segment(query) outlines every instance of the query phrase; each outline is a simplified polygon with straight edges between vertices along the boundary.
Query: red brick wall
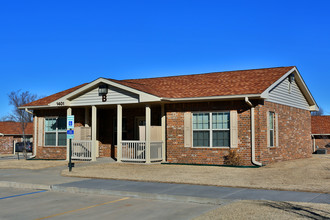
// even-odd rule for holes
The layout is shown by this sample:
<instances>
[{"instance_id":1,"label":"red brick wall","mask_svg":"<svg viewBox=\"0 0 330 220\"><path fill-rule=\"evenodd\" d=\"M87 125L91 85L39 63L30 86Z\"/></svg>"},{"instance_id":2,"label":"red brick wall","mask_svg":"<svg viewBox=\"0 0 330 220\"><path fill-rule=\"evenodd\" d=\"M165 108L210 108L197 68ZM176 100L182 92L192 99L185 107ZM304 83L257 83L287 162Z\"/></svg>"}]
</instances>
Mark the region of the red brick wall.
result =
<instances>
[{"instance_id":1,"label":"red brick wall","mask_svg":"<svg viewBox=\"0 0 330 220\"><path fill-rule=\"evenodd\" d=\"M0 137L0 154L13 154L14 148L14 142L21 142L22 140L21 136L2 136L4 137ZM27 138L30 138L30 136L27 136Z\"/></svg>"},{"instance_id":2,"label":"red brick wall","mask_svg":"<svg viewBox=\"0 0 330 220\"><path fill-rule=\"evenodd\" d=\"M12 154L13 152L13 140L14 142L13 136L2 136L4 137L0 137L0 154Z\"/></svg>"},{"instance_id":3,"label":"red brick wall","mask_svg":"<svg viewBox=\"0 0 330 220\"><path fill-rule=\"evenodd\" d=\"M37 151L36 159L61 159L65 160L66 158L66 146L56 147L52 147L38 146Z\"/></svg>"},{"instance_id":4,"label":"red brick wall","mask_svg":"<svg viewBox=\"0 0 330 220\"><path fill-rule=\"evenodd\" d=\"M66 159L66 146L38 146L39 141L38 139L42 138L42 143L44 143L44 138L43 136L41 137L34 137L34 142L37 146L36 158L39 159ZM38 118L44 117L57 116L66 117L66 109L54 109L50 110L39 110L35 111L35 115L36 114ZM37 122L37 132L39 129L39 125ZM44 132L44 128L40 128L43 130Z\"/></svg>"},{"instance_id":5,"label":"red brick wall","mask_svg":"<svg viewBox=\"0 0 330 220\"><path fill-rule=\"evenodd\" d=\"M312 153L311 136L311 116L309 111L287 106L269 102L265 102L264 105L259 105L256 109L256 150L257 160L259 159L265 165L274 162L310 157ZM270 111L275 112L278 116L279 147L267 147L267 112Z\"/></svg>"},{"instance_id":6,"label":"red brick wall","mask_svg":"<svg viewBox=\"0 0 330 220\"><path fill-rule=\"evenodd\" d=\"M312 152L311 144L311 120L309 111L268 102L254 101L255 108L256 156L256 160L261 162L265 165L274 162L278 161L310 157ZM238 146L237 151L242 161L242 165L252 165L251 160L251 141L250 108L242 99L242 101L220 102L195 103L177 104L170 104L166 105L167 119L167 161L171 163L215 164L224 164L224 158L228 153L229 149L215 148L198 148L184 147L184 112L201 111L211 111L238 110ZM273 111L278 114L279 126L279 147L273 148L267 147L267 111Z\"/></svg>"},{"instance_id":7,"label":"red brick wall","mask_svg":"<svg viewBox=\"0 0 330 220\"><path fill-rule=\"evenodd\" d=\"M228 155L229 148L200 148L184 147L184 112L199 111L223 111L238 110L238 133L239 143L237 151L242 159L243 165L251 165L250 160L251 156L250 133L250 110L246 103L243 101L217 102L197 103L175 104L170 104L166 105L167 137L167 161L171 163L181 163L204 164L224 164L224 156Z\"/></svg>"}]
</instances>

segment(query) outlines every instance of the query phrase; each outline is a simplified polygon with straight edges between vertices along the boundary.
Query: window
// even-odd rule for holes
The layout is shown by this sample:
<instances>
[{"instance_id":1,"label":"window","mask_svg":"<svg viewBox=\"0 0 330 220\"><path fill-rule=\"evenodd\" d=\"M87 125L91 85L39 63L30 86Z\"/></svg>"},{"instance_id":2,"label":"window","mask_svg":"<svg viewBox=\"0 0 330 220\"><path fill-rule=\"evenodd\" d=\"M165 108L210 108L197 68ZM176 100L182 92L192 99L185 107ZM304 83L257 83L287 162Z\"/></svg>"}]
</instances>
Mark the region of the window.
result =
<instances>
[{"instance_id":1,"label":"window","mask_svg":"<svg viewBox=\"0 0 330 220\"><path fill-rule=\"evenodd\" d=\"M193 113L193 147L230 147L230 112L216 112L214 113Z\"/></svg>"},{"instance_id":2,"label":"window","mask_svg":"<svg viewBox=\"0 0 330 220\"><path fill-rule=\"evenodd\" d=\"M273 112L269 112L269 119L268 117L269 123L269 145L270 147L274 147L274 123L275 113Z\"/></svg>"},{"instance_id":3,"label":"window","mask_svg":"<svg viewBox=\"0 0 330 220\"><path fill-rule=\"evenodd\" d=\"M66 146L66 142L67 138L66 133L66 118L62 117L60 118L46 118L45 121L45 146Z\"/></svg>"}]
</instances>

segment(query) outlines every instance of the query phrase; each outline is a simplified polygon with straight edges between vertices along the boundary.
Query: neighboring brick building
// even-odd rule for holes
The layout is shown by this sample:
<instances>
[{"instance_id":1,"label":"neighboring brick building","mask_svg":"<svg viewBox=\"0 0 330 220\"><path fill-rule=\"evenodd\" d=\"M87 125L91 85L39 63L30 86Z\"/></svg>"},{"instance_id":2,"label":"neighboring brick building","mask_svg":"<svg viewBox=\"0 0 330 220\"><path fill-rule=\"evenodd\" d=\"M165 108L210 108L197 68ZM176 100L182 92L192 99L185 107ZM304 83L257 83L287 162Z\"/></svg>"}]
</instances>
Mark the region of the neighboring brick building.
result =
<instances>
[{"instance_id":1,"label":"neighboring brick building","mask_svg":"<svg viewBox=\"0 0 330 220\"><path fill-rule=\"evenodd\" d=\"M14 143L23 141L23 135L21 123L17 122L0 122L0 154L10 154L14 153ZM26 129L25 128L26 138L30 141L32 141L33 127L33 123L28 123Z\"/></svg>"},{"instance_id":2,"label":"neighboring brick building","mask_svg":"<svg viewBox=\"0 0 330 220\"><path fill-rule=\"evenodd\" d=\"M330 116L328 115L326 116L312 116L312 132L313 148L315 152L318 149L327 149L327 152L329 155L330 151Z\"/></svg>"},{"instance_id":3,"label":"neighboring brick building","mask_svg":"<svg viewBox=\"0 0 330 220\"><path fill-rule=\"evenodd\" d=\"M37 147L37 158L52 159L68 159L68 143L66 139L66 115L75 115L75 138L73 142L73 158L78 159L90 159L94 160L98 157L112 157L124 162L128 161L149 163L155 161L166 161L170 163L215 164L224 164L225 158L231 150L236 151L240 158L242 165L263 165L278 161L309 157L312 153L311 136L311 111L317 111L318 107L296 67L280 67L263 69L220 72L180 76L126 80L117 80L102 78L41 99L21 107L34 110L35 136L35 143Z\"/></svg>"}]
</instances>

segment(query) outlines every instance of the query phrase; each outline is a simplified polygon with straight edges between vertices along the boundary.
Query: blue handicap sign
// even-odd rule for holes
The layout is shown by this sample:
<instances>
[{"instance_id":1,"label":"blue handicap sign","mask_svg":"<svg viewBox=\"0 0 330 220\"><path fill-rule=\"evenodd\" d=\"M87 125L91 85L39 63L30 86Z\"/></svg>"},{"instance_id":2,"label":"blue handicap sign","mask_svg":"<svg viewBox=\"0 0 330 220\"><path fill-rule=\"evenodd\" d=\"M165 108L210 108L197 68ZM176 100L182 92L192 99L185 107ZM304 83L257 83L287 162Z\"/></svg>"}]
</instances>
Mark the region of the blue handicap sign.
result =
<instances>
[{"instance_id":1,"label":"blue handicap sign","mask_svg":"<svg viewBox=\"0 0 330 220\"><path fill-rule=\"evenodd\" d=\"M73 129L74 127L74 116L72 115L68 116L67 117L67 129Z\"/></svg>"},{"instance_id":2,"label":"blue handicap sign","mask_svg":"<svg viewBox=\"0 0 330 220\"><path fill-rule=\"evenodd\" d=\"M74 130L67 130L67 134L74 134Z\"/></svg>"}]
</instances>

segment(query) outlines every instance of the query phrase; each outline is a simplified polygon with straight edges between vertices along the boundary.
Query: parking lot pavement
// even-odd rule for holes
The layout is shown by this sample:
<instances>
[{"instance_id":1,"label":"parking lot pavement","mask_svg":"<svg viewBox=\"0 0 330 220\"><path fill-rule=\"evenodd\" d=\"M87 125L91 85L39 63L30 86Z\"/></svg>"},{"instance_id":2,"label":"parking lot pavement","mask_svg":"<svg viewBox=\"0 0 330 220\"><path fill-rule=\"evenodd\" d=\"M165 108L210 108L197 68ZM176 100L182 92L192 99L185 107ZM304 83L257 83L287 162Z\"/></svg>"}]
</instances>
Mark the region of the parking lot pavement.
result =
<instances>
[{"instance_id":1,"label":"parking lot pavement","mask_svg":"<svg viewBox=\"0 0 330 220\"><path fill-rule=\"evenodd\" d=\"M0 188L0 219L77 219L156 219L191 219L213 209L219 207L215 205L177 202L143 199L119 196L95 195L77 193L75 194L55 192L50 192L42 190L28 190L8 188Z\"/></svg>"}]
</instances>

